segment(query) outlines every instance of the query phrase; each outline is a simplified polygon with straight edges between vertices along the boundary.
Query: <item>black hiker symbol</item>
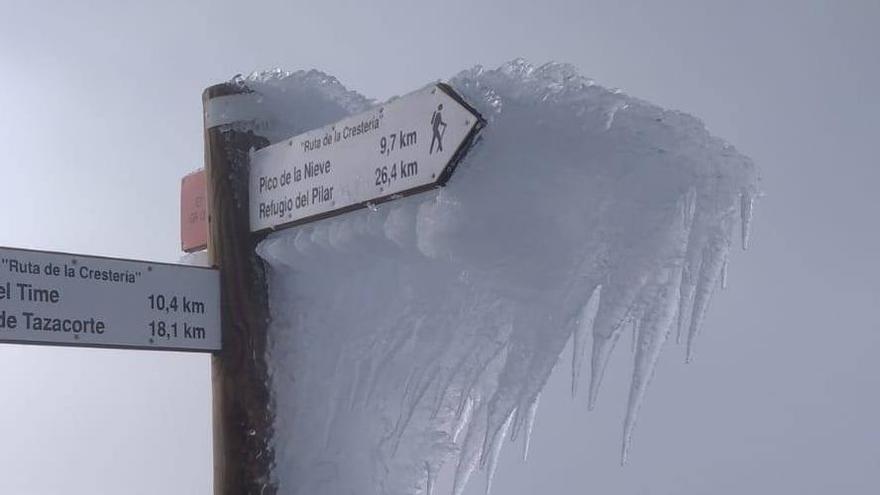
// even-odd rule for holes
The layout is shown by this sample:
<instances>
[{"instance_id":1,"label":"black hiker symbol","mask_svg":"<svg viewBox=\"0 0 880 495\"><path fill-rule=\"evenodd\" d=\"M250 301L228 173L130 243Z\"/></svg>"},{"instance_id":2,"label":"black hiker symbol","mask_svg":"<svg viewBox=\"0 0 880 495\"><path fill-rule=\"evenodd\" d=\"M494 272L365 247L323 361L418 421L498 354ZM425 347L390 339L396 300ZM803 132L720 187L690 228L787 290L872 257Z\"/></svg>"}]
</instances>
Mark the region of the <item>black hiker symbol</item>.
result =
<instances>
[{"instance_id":1,"label":"black hiker symbol","mask_svg":"<svg viewBox=\"0 0 880 495\"><path fill-rule=\"evenodd\" d=\"M442 119L442 115L441 113L443 106L441 103L433 113L431 120L433 131L433 135L431 144L429 154L433 154L435 142L437 145L437 151L439 152L443 150L442 145L442 141L447 125Z\"/></svg>"}]
</instances>

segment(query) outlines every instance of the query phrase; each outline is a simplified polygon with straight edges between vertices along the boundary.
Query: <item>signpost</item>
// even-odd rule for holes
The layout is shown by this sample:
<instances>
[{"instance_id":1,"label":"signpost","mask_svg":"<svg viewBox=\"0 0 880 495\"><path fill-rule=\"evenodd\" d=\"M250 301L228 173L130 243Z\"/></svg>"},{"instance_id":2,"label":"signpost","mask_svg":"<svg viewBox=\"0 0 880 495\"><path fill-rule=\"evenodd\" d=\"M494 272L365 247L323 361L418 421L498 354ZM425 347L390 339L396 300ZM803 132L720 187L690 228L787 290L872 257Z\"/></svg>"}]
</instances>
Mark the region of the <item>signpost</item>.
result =
<instances>
[{"instance_id":1,"label":"signpost","mask_svg":"<svg viewBox=\"0 0 880 495\"><path fill-rule=\"evenodd\" d=\"M220 349L219 273L215 270L197 267L7 248L0 247L0 342L161 350L215 351Z\"/></svg>"},{"instance_id":2,"label":"signpost","mask_svg":"<svg viewBox=\"0 0 880 495\"><path fill-rule=\"evenodd\" d=\"M255 128L248 112L237 112L234 103L254 98L254 91L238 82L212 86L204 91L206 169L186 176L181 183L181 244L187 253L207 247L212 264L219 269L0 247L0 343L9 343L212 352L214 404L215 494L276 493L268 477L273 458L271 435L273 422L269 371L265 358L269 317L264 266L254 251L260 236L252 234L313 221L444 185L487 123L446 84L435 84L333 124L271 145ZM218 106L225 108L219 120L209 110Z\"/></svg>"},{"instance_id":3,"label":"signpost","mask_svg":"<svg viewBox=\"0 0 880 495\"><path fill-rule=\"evenodd\" d=\"M208 253L211 264L221 269L221 334L223 349L212 357L214 476L214 493L218 495L260 494L271 495L276 493L270 481L270 468L274 458L271 435L274 419L270 403L271 397L269 367L266 361L269 314L264 265L254 251L258 240L249 230L247 193L249 149L267 146L268 140L254 132L253 122L212 119L210 109L219 101L227 102L240 98L247 100L256 94L243 84L225 83L209 87L203 92L205 155L209 219Z\"/></svg>"},{"instance_id":4,"label":"signpost","mask_svg":"<svg viewBox=\"0 0 880 495\"><path fill-rule=\"evenodd\" d=\"M310 131L261 149L252 154L249 182L251 231L256 232L297 225L411 194L428 190L446 183L458 162L468 150L486 121L446 84L436 84L381 105L367 112L344 119L334 124Z\"/></svg>"}]
</instances>

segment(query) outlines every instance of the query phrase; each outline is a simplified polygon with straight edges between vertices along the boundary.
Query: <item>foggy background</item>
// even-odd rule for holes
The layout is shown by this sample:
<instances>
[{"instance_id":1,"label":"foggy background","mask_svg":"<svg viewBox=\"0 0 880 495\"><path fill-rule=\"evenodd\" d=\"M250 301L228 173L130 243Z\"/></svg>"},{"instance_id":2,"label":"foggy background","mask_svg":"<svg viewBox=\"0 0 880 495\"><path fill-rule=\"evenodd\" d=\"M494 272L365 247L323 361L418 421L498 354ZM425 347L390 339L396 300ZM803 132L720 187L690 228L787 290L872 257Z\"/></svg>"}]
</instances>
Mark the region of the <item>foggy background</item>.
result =
<instances>
[{"instance_id":1,"label":"foggy background","mask_svg":"<svg viewBox=\"0 0 880 495\"><path fill-rule=\"evenodd\" d=\"M0 245L167 261L179 259L178 180L202 164L201 90L238 73L279 66L288 70L319 68L364 95L383 100L480 63L491 68L520 55L537 64L552 60L571 63L598 82L660 105L692 113L759 164L767 197L758 203L750 251L732 256L729 289L715 295L693 365L683 365L683 352L664 352L637 427L629 465L619 467L620 438L631 360L625 335L610 367L597 410L588 414L585 395L570 400L568 353L552 377L539 409L529 462L522 464L513 445L503 455L493 493L504 495L591 493L625 494L876 493L880 482L880 327L874 312L880 304L880 249L877 148L880 110L879 1L666 1L224 2L0 1ZM207 355L0 345L0 494L203 494L211 488L210 363ZM476 474L468 494L481 493L483 480Z\"/></svg>"}]
</instances>

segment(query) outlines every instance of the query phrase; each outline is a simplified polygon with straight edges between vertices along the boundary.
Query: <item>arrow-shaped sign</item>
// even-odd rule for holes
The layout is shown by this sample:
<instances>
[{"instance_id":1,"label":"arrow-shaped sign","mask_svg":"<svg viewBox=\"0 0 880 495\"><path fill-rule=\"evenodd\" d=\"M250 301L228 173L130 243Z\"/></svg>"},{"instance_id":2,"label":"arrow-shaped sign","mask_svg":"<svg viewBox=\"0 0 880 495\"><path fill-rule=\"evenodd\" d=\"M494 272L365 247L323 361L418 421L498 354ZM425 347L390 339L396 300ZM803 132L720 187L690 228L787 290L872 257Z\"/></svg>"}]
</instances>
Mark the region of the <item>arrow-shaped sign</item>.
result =
<instances>
[{"instance_id":1,"label":"arrow-shaped sign","mask_svg":"<svg viewBox=\"0 0 880 495\"><path fill-rule=\"evenodd\" d=\"M472 145L485 123L481 116L446 84L436 84L376 107L367 112L346 118L334 124L310 131L253 152L250 173L250 225L253 232L298 225L407 195L428 190L446 183L457 164Z\"/></svg>"},{"instance_id":2,"label":"arrow-shaped sign","mask_svg":"<svg viewBox=\"0 0 880 495\"><path fill-rule=\"evenodd\" d=\"M219 271L199 267L0 247L0 342L164 350L216 351L221 348Z\"/></svg>"}]
</instances>

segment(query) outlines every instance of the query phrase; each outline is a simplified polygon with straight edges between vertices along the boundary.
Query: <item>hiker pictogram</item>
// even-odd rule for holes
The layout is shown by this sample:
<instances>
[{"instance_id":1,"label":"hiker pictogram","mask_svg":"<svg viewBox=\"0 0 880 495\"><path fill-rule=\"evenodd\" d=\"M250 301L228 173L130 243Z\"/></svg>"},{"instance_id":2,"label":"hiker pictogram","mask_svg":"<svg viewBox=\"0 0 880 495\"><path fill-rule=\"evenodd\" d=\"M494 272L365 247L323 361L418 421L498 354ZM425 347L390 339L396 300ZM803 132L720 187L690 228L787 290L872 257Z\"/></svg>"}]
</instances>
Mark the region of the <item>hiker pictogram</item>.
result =
<instances>
[{"instance_id":1,"label":"hiker pictogram","mask_svg":"<svg viewBox=\"0 0 880 495\"><path fill-rule=\"evenodd\" d=\"M436 142L438 152L442 151L442 141L447 125L442 118L442 113L443 105L439 104L436 111L434 111L431 120L433 132L432 140L429 152L429 154L433 154L435 145Z\"/></svg>"}]
</instances>

